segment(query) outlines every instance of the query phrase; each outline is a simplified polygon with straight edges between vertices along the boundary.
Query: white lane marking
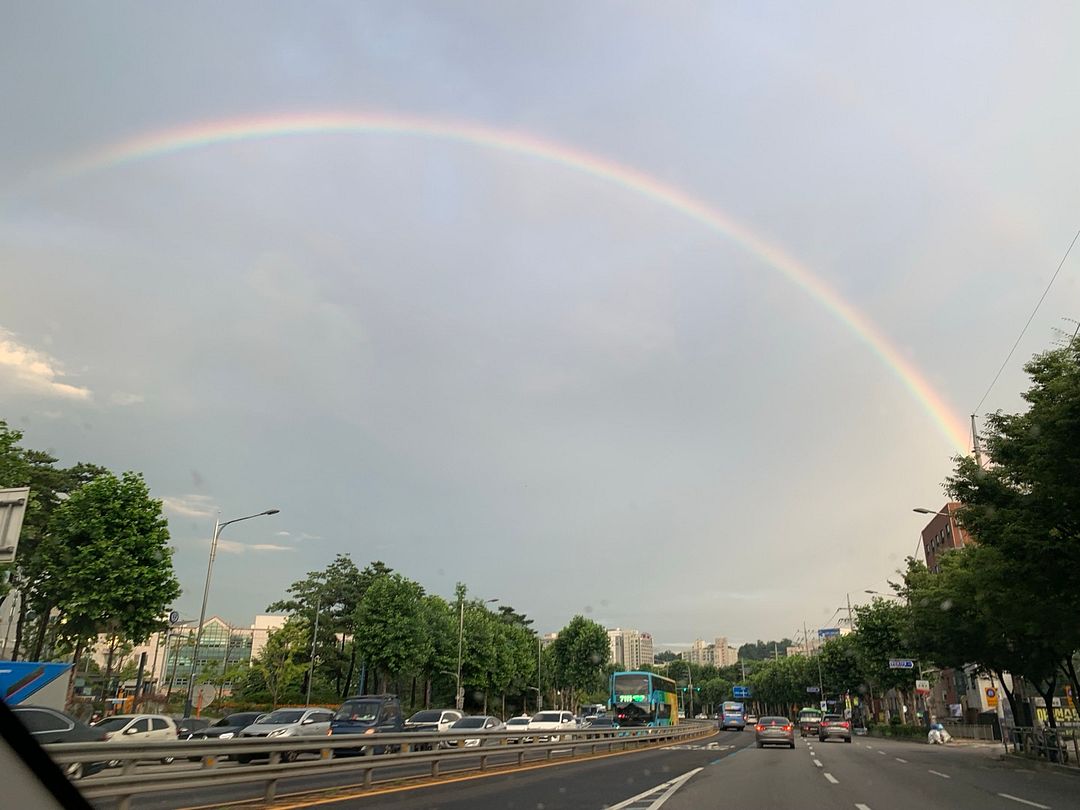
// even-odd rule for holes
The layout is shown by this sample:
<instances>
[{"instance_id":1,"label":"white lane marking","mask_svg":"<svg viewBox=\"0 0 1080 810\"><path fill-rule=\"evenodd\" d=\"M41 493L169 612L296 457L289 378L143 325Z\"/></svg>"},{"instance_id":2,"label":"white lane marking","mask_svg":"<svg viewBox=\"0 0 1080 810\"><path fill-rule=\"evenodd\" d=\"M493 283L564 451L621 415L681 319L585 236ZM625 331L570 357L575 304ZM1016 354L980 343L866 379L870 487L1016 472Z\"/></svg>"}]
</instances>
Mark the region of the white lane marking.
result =
<instances>
[{"instance_id":1,"label":"white lane marking","mask_svg":"<svg viewBox=\"0 0 1080 810\"><path fill-rule=\"evenodd\" d=\"M869 744L864 744L864 746L868 749L872 749L872 746L868 745Z\"/></svg>"},{"instance_id":2,"label":"white lane marking","mask_svg":"<svg viewBox=\"0 0 1080 810\"><path fill-rule=\"evenodd\" d=\"M1003 798L1015 801L1022 804L1042 809L1043 810L1050 810L1050 806L1031 801L1005 793L998 793L997 795Z\"/></svg>"},{"instance_id":3,"label":"white lane marking","mask_svg":"<svg viewBox=\"0 0 1080 810\"><path fill-rule=\"evenodd\" d=\"M641 810L657 810L687 781L703 769L699 767L673 779L645 791L619 803L611 806L607 810L620 810L640 802L644 799L662 791L665 791L651 803L644 806Z\"/></svg>"},{"instance_id":4,"label":"white lane marking","mask_svg":"<svg viewBox=\"0 0 1080 810\"><path fill-rule=\"evenodd\" d=\"M839 782L831 773L825 772L824 775L829 782L833 784L838 784Z\"/></svg>"},{"instance_id":5,"label":"white lane marking","mask_svg":"<svg viewBox=\"0 0 1080 810\"><path fill-rule=\"evenodd\" d=\"M886 752L881 750L878 750L879 755L886 755Z\"/></svg>"},{"instance_id":6,"label":"white lane marking","mask_svg":"<svg viewBox=\"0 0 1080 810\"><path fill-rule=\"evenodd\" d=\"M898 757L894 758L899 762L904 764L908 764L908 761L902 758Z\"/></svg>"},{"instance_id":7,"label":"white lane marking","mask_svg":"<svg viewBox=\"0 0 1080 810\"><path fill-rule=\"evenodd\" d=\"M817 759L814 759L813 762L818 768L823 767L821 761Z\"/></svg>"},{"instance_id":8,"label":"white lane marking","mask_svg":"<svg viewBox=\"0 0 1080 810\"><path fill-rule=\"evenodd\" d=\"M855 806L858 810L871 810L871 809L868 805L860 803L856 803Z\"/></svg>"},{"instance_id":9,"label":"white lane marking","mask_svg":"<svg viewBox=\"0 0 1080 810\"><path fill-rule=\"evenodd\" d=\"M948 779L952 778L948 774L942 773L932 769L928 769L929 773L936 775L942 778Z\"/></svg>"}]
</instances>

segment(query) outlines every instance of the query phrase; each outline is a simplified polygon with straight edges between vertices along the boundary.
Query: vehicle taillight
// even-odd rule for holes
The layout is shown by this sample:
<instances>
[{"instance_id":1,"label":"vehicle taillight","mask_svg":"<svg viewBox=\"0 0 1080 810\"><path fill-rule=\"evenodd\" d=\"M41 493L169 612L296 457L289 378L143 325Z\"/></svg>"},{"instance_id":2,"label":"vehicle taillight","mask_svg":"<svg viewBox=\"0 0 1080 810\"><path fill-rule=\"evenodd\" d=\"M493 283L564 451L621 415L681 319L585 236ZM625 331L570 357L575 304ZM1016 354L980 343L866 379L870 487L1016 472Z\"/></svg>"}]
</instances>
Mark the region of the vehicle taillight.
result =
<instances>
[{"instance_id":1,"label":"vehicle taillight","mask_svg":"<svg viewBox=\"0 0 1080 810\"><path fill-rule=\"evenodd\" d=\"M850 725L849 721L843 721L840 725L845 728L849 728L851 726Z\"/></svg>"},{"instance_id":2,"label":"vehicle taillight","mask_svg":"<svg viewBox=\"0 0 1080 810\"><path fill-rule=\"evenodd\" d=\"M828 721L821 720L823 721L820 721L820 724L822 727L830 725Z\"/></svg>"},{"instance_id":3,"label":"vehicle taillight","mask_svg":"<svg viewBox=\"0 0 1080 810\"><path fill-rule=\"evenodd\" d=\"M756 728L756 731L760 732L765 730L765 726L762 724L757 724L755 728Z\"/></svg>"},{"instance_id":4,"label":"vehicle taillight","mask_svg":"<svg viewBox=\"0 0 1080 810\"><path fill-rule=\"evenodd\" d=\"M790 724L783 726L783 730L786 732L791 731L793 730L793 726Z\"/></svg>"}]
</instances>

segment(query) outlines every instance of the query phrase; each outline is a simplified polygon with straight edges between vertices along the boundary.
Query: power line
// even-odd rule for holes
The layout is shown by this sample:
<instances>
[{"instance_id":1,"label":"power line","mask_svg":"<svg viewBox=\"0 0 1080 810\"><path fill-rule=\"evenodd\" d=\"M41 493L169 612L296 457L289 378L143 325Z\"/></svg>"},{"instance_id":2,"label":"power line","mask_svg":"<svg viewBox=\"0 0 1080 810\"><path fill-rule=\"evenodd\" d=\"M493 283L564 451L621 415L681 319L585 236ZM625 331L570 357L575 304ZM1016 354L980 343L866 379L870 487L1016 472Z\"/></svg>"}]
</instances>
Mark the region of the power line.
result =
<instances>
[{"instance_id":1,"label":"power line","mask_svg":"<svg viewBox=\"0 0 1080 810\"><path fill-rule=\"evenodd\" d=\"M1052 286L1077 240L1080 236L1080 230L1078 230L1032 312L1001 366L998 370L988 388L973 412L978 413L987 398L1006 367Z\"/></svg>"}]
</instances>

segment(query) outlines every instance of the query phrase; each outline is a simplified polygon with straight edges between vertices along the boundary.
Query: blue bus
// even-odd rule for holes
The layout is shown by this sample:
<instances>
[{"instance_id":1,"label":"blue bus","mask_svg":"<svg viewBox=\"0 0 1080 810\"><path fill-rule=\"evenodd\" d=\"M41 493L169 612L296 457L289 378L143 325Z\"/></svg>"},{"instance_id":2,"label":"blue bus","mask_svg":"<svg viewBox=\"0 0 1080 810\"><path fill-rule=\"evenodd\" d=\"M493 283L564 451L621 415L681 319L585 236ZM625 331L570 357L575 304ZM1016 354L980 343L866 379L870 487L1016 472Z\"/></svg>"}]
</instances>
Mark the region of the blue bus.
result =
<instances>
[{"instance_id":1,"label":"blue bus","mask_svg":"<svg viewBox=\"0 0 1080 810\"><path fill-rule=\"evenodd\" d=\"M722 705L722 710L720 722L720 727L725 730L730 729L741 731L745 728L746 722L746 715L744 703L733 701L725 701Z\"/></svg>"},{"instance_id":2,"label":"blue bus","mask_svg":"<svg viewBox=\"0 0 1080 810\"><path fill-rule=\"evenodd\" d=\"M674 680L653 673L641 671L614 672L611 677L609 704L615 720L621 726L665 726L678 724L677 688Z\"/></svg>"}]
</instances>

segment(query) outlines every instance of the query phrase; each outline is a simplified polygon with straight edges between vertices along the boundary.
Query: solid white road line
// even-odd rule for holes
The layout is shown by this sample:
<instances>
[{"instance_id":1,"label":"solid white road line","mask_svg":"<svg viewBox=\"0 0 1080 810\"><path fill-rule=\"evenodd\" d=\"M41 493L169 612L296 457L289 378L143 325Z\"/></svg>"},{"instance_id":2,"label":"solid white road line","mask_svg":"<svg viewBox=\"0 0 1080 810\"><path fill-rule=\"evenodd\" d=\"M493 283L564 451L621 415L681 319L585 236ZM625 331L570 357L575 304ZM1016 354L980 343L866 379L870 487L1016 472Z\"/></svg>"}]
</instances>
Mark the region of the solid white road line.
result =
<instances>
[{"instance_id":1,"label":"solid white road line","mask_svg":"<svg viewBox=\"0 0 1080 810\"><path fill-rule=\"evenodd\" d=\"M932 769L928 769L929 773L936 775L942 778L948 779L952 778L948 774L942 773Z\"/></svg>"},{"instance_id":2,"label":"solid white road line","mask_svg":"<svg viewBox=\"0 0 1080 810\"><path fill-rule=\"evenodd\" d=\"M647 806L647 810L657 810L687 781L703 769L699 767L673 779L649 789L617 804L610 806L609 810L620 810L662 791L665 791Z\"/></svg>"},{"instance_id":3,"label":"solid white road line","mask_svg":"<svg viewBox=\"0 0 1080 810\"><path fill-rule=\"evenodd\" d=\"M833 784L838 784L839 782L831 773L825 772L824 775L829 782Z\"/></svg>"},{"instance_id":4,"label":"solid white road line","mask_svg":"<svg viewBox=\"0 0 1080 810\"><path fill-rule=\"evenodd\" d=\"M997 795L1004 798L1033 807L1040 808L1043 810L1050 810L1050 806L1023 799L1006 793L998 793Z\"/></svg>"},{"instance_id":5,"label":"solid white road line","mask_svg":"<svg viewBox=\"0 0 1080 810\"><path fill-rule=\"evenodd\" d=\"M814 759L813 762L818 768L823 767L821 761L817 759Z\"/></svg>"},{"instance_id":6,"label":"solid white road line","mask_svg":"<svg viewBox=\"0 0 1080 810\"><path fill-rule=\"evenodd\" d=\"M908 764L908 761L902 758L898 757L894 758L899 762L904 764Z\"/></svg>"}]
</instances>

